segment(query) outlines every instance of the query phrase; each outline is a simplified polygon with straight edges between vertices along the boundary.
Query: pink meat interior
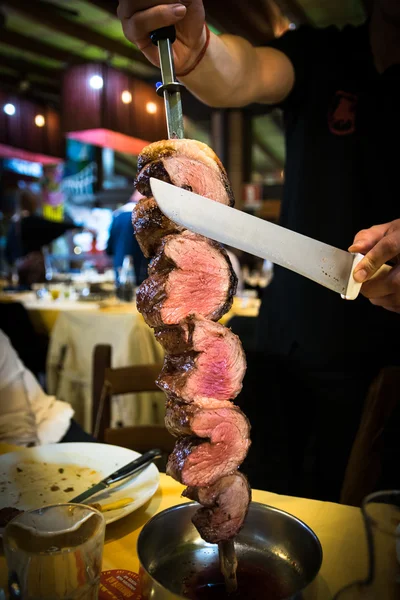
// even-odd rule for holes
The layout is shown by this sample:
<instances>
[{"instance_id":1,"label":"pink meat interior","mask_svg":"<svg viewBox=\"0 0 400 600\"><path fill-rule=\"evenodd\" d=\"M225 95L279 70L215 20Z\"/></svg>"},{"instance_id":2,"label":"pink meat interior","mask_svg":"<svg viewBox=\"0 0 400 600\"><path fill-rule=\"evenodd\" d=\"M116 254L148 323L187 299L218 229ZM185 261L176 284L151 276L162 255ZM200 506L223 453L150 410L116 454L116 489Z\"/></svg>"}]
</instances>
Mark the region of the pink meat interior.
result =
<instances>
[{"instance_id":1,"label":"pink meat interior","mask_svg":"<svg viewBox=\"0 0 400 600\"><path fill-rule=\"evenodd\" d=\"M163 163L172 183L178 187L186 187L198 194L224 204L229 204L230 202L228 194L220 174L217 169L213 168L202 162L179 155L163 158Z\"/></svg>"}]
</instances>

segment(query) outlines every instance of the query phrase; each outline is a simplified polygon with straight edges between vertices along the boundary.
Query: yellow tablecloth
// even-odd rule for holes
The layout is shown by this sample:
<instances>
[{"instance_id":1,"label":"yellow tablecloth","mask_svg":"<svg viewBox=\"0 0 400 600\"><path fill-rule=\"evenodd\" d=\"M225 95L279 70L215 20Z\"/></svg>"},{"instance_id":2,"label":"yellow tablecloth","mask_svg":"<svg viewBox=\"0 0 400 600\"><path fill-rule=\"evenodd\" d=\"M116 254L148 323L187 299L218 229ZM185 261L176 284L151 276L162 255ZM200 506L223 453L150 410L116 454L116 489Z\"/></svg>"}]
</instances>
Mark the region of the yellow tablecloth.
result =
<instances>
[{"instance_id":1,"label":"yellow tablecloth","mask_svg":"<svg viewBox=\"0 0 400 600\"><path fill-rule=\"evenodd\" d=\"M253 494L253 500L274 506L286 511L300 518L312 528L318 536L323 548L324 558L320 573L305 595L303 600L331 600L333 594L344 585L366 575L367 567L367 549L360 510L356 508L298 498L283 496L256 490ZM150 502L140 509L123 519L107 526L106 537L103 560L103 570L116 569L126 569L137 573L139 568L136 547L138 536L145 523L158 512L186 501L180 497L183 487L162 473L159 489ZM6 585L6 568L4 556L0 556L0 587Z\"/></svg>"},{"instance_id":2,"label":"yellow tablecloth","mask_svg":"<svg viewBox=\"0 0 400 600\"><path fill-rule=\"evenodd\" d=\"M29 313L32 322L37 332L50 335L60 314L64 312L87 312L99 311L114 314L126 314L132 312L132 304L123 304L114 306L107 308L100 308L97 303L87 303L75 301L51 300L37 300L34 294L30 292L12 294L0 293L0 302L18 302L22 303ZM225 325L234 316L240 316L255 317L258 315L260 300L256 298L245 298L235 297L230 311L221 318L220 322Z\"/></svg>"},{"instance_id":3,"label":"yellow tablecloth","mask_svg":"<svg viewBox=\"0 0 400 600\"><path fill-rule=\"evenodd\" d=\"M74 300L65 300L61 299L55 300L38 300L33 292L23 292L19 293L0 293L0 303L13 302L19 302L25 307L37 332L50 335L60 314L65 313L85 313L132 314L132 304L128 303L124 303L107 306L103 306L96 302L85 302Z\"/></svg>"},{"instance_id":4,"label":"yellow tablecloth","mask_svg":"<svg viewBox=\"0 0 400 600\"><path fill-rule=\"evenodd\" d=\"M249 317L257 317L258 315L260 304L260 300L257 298L245 298L235 297L231 308L229 312L224 315L220 320L222 324L226 325L232 317L236 316Z\"/></svg>"}]
</instances>

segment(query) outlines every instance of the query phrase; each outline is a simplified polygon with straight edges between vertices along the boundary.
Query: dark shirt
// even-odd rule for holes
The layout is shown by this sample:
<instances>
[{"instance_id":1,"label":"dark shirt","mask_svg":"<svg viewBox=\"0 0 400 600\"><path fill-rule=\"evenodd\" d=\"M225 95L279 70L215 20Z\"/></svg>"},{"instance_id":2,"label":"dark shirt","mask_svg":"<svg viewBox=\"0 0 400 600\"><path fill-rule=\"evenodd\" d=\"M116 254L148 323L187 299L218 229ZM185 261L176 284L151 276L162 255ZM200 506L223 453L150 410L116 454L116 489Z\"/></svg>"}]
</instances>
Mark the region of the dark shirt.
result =
<instances>
[{"instance_id":1,"label":"dark shirt","mask_svg":"<svg viewBox=\"0 0 400 600\"><path fill-rule=\"evenodd\" d=\"M144 256L134 235L131 220L132 216L131 211L124 211L122 210L114 215L110 229L109 238L106 251L108 255L113 257L113 264L117 275L119 269L122 265L125 256L132 256L136 279L136 283L139 284L147 277L147 271L148 261Z\"/></svg>"},{"instance_id":2,"label":"dark shirt","mask_svg":"<svg viewBox=\"0 0 400 600\"><path fill-rule=\"evenodd\" d=\"M347 249L357 232L372 225L384 223L400 217L398 182L398 145L400 138L400 87L399 66L392 67L381 75L375 69L370 45L367 24L359 27L316 29L306 26L287 33L270 45L285 53L294 65L296 85L283 105L287 154L281 220L283 226L342 249ZM373 305L361 295L356 301L345 301L337 294L286 269L276 267L273 281L265 291L260 313L261 327L260 346L278 354L288 354L293 350L325 362L335 358L349 360L377 355L382 363L395 361L399 353L400 316Z\"/></svg>"},{"instance_id":3,"label":"dark shirt","mask_svg":"<svg viewBox=\"0 0 400 600\"><path fill-rule=\"evenodd\" d=\"M14 263L16 259L23 257L33 252L41 251L41 249L63 235L68 231L74 229L82 229L72 221L57 222L49 220L37 215L31 215L23 217L18 221L11 223L7 236L6 249L6 256L7 260L10 264Z\"/></svg>"}]
</instances>

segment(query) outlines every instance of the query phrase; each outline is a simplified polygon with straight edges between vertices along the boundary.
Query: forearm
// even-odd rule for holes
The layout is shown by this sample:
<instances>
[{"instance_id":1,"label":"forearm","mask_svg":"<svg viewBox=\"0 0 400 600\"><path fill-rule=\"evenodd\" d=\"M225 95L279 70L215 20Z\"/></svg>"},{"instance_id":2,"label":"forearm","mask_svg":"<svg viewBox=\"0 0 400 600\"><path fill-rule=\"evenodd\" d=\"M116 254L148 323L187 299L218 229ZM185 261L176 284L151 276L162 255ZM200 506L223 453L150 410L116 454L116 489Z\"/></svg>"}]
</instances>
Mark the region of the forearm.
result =
<instances>
[{"instance_id":1,"label":"forearm","mask_svg":"<svg viewBox=\"0 0 400 600\"><path fill-rule=\"evenodd\" d=\"M209 47L204 57L195 69L187 76L181 78L182 82L195 96L208 105L216 107L240 107L255 102L278 103L289 93L294 81L293 69L288 59L280 52L271 48L256 48L242 38L236 36L226 35L218 36L211 34Z\"/></svg>"}]
</instances>

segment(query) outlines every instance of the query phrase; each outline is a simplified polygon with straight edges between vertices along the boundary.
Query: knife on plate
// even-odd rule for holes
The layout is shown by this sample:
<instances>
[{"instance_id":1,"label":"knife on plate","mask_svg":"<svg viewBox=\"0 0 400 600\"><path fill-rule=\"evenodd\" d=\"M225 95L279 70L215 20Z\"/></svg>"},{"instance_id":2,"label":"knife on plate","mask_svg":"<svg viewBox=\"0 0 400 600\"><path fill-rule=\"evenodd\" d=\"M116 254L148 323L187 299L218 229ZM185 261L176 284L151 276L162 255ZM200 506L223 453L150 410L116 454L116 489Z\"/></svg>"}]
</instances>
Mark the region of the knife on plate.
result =
<instances>
[{"instance_id":1,"label":"knife on plate","mask_svg":"<svg viewBox=\"0 0 400 600\"><path fill-rule=\"evenodd\" d=\"M197 233L226 245L236 248L291 270L311 280L342 295L343 298L351 300L356 299L362 286L353 279L353 270L364 255L350 253L251 215L151 177L150 182L153 195L161 211L171 220L177 224Z\"/></svg>"},{"instance_id":2,"label":"knife on plate","mask_svg":"<svg viewBox=\"0 0 400 600\"><path fill-rule=\"evenodd\" d=\"M71 503L84 503L87 499L101 491L103 491L108 488L113 484L129 477L141 471L156 459L162 456L161 450L157 449L152 449L126 465L122 467L110 475L81 494L69 501Z\"/></svg>"}]
</instances>

